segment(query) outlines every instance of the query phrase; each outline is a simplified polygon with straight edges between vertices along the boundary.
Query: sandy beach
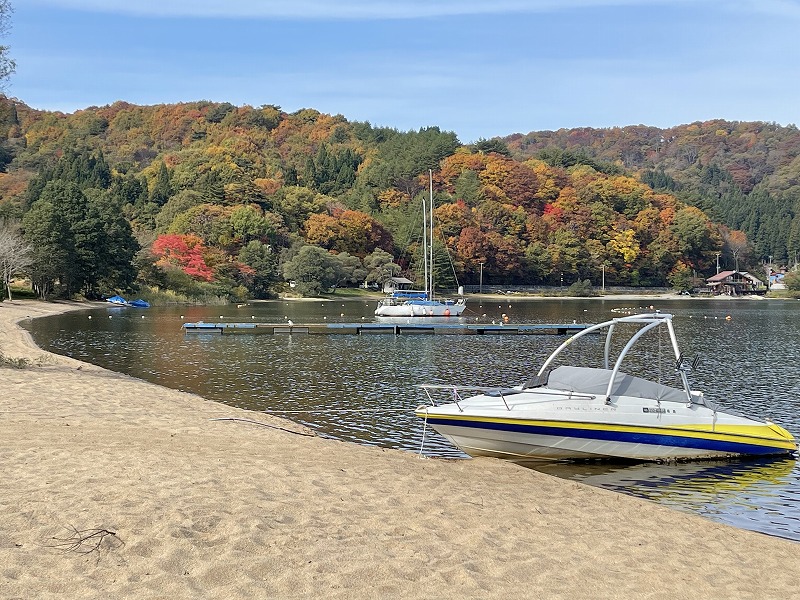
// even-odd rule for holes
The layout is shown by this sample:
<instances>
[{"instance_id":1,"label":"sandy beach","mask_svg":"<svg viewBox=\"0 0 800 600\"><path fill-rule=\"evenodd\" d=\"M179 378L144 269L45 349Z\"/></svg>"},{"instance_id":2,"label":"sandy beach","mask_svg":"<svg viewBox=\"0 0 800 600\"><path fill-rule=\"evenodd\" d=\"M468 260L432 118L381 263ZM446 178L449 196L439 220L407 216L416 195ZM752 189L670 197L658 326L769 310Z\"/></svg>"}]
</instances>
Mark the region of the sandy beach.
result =
<instances>
[{"instance_id":1,"label":"sandy beach","mask_svg":"<svg viewBox=\"0 0 800 600\"><path fill-rule=\"evenodd\" d=\"M79 308L78 304L26 301L0 302L0 350L6 359L29 365L23 368L0 367L0 598L458 598L664 598L785 598L797 595L800 545L719 524L630 497L563 480L500 461L421 459L410 453L366 447L319 438L291 422L232 408L40 350L17 321Z\"/></svg>"}]
</instances>

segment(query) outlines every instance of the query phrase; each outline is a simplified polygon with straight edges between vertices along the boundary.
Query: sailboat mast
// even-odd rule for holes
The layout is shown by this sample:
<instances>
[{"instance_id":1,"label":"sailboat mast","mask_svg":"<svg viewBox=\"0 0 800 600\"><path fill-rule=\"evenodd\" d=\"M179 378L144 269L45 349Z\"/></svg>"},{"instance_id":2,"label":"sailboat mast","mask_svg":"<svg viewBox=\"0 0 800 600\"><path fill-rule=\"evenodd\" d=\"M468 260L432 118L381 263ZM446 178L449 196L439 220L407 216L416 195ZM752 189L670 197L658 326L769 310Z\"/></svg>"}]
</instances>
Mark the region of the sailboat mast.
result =
<instances>
[{"instance_id":1,"label":"sailboat mast","mask_svg":"<svg viewBox=\"0 0 800 600\"><path fill-rule=\"evenodd\" d=\"M424 278L423 282L425 290L425 300L429 299L430 292L429 291L429 283L428 262L427 253L428 255L427 244L427 209L425 200L423 195L422 201L423 215L423 249L422 254L424 269Z\"/></svg>"},{"instance_id":2,"label":"sailboat mast","mask_svg":"<svg viewBox=\"0 0 800 600\"><path fill-rule=\"evenodd\" d=\"M430 202L430 242L429 246L430 258L430 264L429 273L430 279L429 284L430 296L430 300L433 300L434 296L434 277L433 273L434 269L434 259L433 261L434 254L433 247L434 235L433 228L434 230L433 211L433 195L432 174L432 170L429 169Z\"/></svg>"}]
</instances>

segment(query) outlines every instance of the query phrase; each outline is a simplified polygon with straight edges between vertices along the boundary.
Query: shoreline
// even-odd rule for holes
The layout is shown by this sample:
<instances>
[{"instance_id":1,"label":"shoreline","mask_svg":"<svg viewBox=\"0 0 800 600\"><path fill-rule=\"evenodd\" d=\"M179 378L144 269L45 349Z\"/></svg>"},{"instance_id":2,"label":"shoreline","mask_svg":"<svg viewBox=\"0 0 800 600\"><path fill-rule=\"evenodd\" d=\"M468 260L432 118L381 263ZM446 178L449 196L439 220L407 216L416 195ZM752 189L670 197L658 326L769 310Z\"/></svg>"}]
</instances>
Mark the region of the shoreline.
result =
<instances>
[{"instance_id":1,"label":"shoreline","mask_svg":"<svg viewBox=\"0 0 800 600\"><path fill-rule=\"evenodd\" d=\"M447 598L691 598L790 597L795 591L800 558L797 543L727 526L624 495L567 481L497 460L419 459L415 454L324 439L293 422L223 405L41 350L17 321L95 306L87 304L18 300L0 303L0 352L8 359L29 361L28 368L0 368L0 454L5 476L0 483L0 597L275 598L410 598L431 594Z\"/></svg>"},{"instance_id":2,"label":"shoreline","mask_svg":"<svg viewBox=\"0 0 800 600\"><path fill-rule=\"evenodd\" d=\"M615 300L624 301L694 300L709 301L750 301L773 300L796 300L791 297L767 297L750 295L736 296L701 296L683 295L676 293L659 293L650 294L642 293L611 294L587 296L545 295L531 295L512 293L508 294L486 293L481 294L471 293L464 295L468 302L494 300L541 301L566 300L571 301L578 300L611 301ZM304 297L282 296L276 299L264 300L251 300L247 303L294 301L303 302L319 302L378 301L386 297L386 294L374 293L367 293L355 296L338 297L334 295L318 297ZM454 297L456 294L443 294L448 297Z\"/></svg>"}]
</instances>

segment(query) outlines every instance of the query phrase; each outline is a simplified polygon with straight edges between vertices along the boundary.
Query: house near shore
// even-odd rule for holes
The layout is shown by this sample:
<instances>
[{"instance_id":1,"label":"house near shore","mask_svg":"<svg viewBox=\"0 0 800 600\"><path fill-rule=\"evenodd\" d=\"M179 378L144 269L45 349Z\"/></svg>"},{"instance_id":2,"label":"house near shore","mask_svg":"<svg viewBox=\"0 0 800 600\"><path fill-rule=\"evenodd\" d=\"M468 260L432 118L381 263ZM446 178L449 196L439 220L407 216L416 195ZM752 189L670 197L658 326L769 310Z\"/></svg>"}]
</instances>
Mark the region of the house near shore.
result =
<instances>
[{"instance_id":1,"label":"house near shore","mask_svg":"<svg viewBox=\"0 0 800 600\"><path fill-rule=\"evenodd\" d=\"M768 291L766 284L756 277L746 272L731 270L727 271L723 271L711 277L706 279L706 287L707 291L715 295L726 295L730 296L751 295L763 295Z\"/></svg>"},{"instance_id":2,"label":"house near shore","mask_svg":"<svg viewBox=\"0 0 800 600\"><path fill-rule=\"evenodd\" d=\"M391 294L395 293L396 291L409 290L413 284L412 280L402 277L390 277L384 284L383 289L384 293Z\"/></svg>"}]
</instances>

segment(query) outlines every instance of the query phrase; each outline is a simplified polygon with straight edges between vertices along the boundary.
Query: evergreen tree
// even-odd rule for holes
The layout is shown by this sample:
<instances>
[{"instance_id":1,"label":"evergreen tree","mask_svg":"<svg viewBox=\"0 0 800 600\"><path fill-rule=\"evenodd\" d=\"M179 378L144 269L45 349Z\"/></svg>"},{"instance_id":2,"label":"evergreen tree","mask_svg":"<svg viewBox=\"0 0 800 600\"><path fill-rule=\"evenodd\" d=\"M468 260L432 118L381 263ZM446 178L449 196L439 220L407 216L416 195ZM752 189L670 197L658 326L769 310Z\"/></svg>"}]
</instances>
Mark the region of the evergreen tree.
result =
<instances>
[{"instance_id":1,"label":"evergreen tree","mask_svg":"<svg viewBox=\"0 0 800 600\"><path fill-rule=\"evenodd\" d=\"M169 199L171 195L170 175L165 163L163 161L159 167L158 173L153 188L150 193L150 200L159 206L163 206Z\"/></svg>"},{"instance_id":2,"label":"evergreen tree","mask_svg":"<svg viewBox=\"0 0 800 600\"><path fill-rule=\"evenodd\" d=\"M33 249L32 278L37 291L42 297L54 293L68 298L80 293L95 299L110 291L129 289L135 278L132 262L138 247L118 202L112 202L110 193L94 190L85 192L74 182L54 180L48 182L23 220L24 237Z\"/></svg>"},{"instance_id":3,"label":"evergreen tree","mask_svg":"<svg viewBox=\"0 0 800 600\"><path fill-rule=\"evenodd\" d=\"M75 184L67 184L60 182L49 182L40 196L23 218L22 226L25 239L32 248L32 264L29 270L34 291L42 298L47 297L55 292L60 294L61 290L56 290L56 284L60 283L66 293L70 294L75 286L74 277L77 260L73 230L68 226L62 213L63 205L71 202L69 196L79 195L80 191Z\"/></svg>"},{"instance_id":4,"label":"evergreen tree","mask_svg":"<svg viewBox=\"0 0 800 600\"><path fill-rule=\"evenodd\" d=\"M495 138L488 140L481 138L476 142L474 146L477 151L487 154L490 153L496 153L505 156L510 157L511 155L509 148L503 141L498 138Z\"/></svg>"}]
</instances>

